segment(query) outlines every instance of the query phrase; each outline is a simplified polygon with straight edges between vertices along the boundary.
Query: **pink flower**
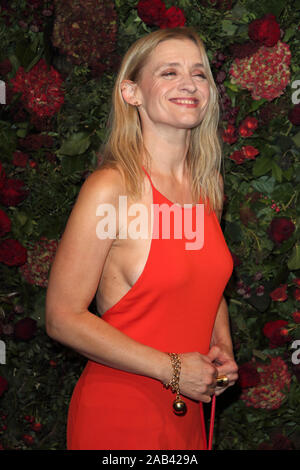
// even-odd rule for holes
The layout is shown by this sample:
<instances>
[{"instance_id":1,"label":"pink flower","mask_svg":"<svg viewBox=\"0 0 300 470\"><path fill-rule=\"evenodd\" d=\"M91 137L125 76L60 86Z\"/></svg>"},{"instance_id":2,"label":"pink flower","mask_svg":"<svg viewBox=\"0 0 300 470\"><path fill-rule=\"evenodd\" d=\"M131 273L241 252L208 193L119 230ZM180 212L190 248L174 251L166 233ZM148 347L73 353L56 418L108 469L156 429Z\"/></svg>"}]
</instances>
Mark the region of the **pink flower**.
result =
<instances>
[{"instance_id":1,"label":"pink flower","mask_svg":"<svg viewBox=\"0 0 300 470\"><path fill-rule=\"evenodd\" d=\"M14 92L21 93L21 99L25 108L31 113L34 113L40 117L47 116L51 116L58 112L64 102L64 92L62 88L63 82L59 73L51 66L49 69L44 59L41 59L29 72L25 72L24 67L19 67L15 77L11 80Z\"/></svg>"},{"instance_id":2,"label":"pink flower","mask_svg":"<svg viewBox=\"0 0 300 470\"><path fill-rule=\"evenodd\" d=\"M263 98L270 101L283 94L284 90L290 81L290 72L289 68L291 59L291 53L288 44L279 41L272 47L262 46L253 54L242 59L236 58L233 62L230 68L231 82L238 85L243 88L249 90L253 99L258 100Z\"/></svg>"},{"instance_id":3,"label":"pink flower","mask_svg":"<svg viewBox=\"0 0 300 470\"><path fill-rule=\"evenodd\" d=\"M272 357L269 364L257 364L257 370L260 376L260 380L258 384L252 387L245 388L241 394L241 398L248 407L259 408L270 410L278 409L282 404L286 397L285 390L289 390L291 381L291 377L286 364L281 357Z\"/></svg>"},{"instance_id":4,"label":"pink flower","mask_svg":"<svg viewBox=\"0 0 300 470\"><path fill-rule=\"evenodd\" d=\"M47 287L48 283L49 270L54 259L58 244L57 240L49 240L43 237L33 245L31 249L28 249L27 254L27 262L19 269L27 282L31 284L36 285L43 287Z\"/></svg>"}]
</instances>

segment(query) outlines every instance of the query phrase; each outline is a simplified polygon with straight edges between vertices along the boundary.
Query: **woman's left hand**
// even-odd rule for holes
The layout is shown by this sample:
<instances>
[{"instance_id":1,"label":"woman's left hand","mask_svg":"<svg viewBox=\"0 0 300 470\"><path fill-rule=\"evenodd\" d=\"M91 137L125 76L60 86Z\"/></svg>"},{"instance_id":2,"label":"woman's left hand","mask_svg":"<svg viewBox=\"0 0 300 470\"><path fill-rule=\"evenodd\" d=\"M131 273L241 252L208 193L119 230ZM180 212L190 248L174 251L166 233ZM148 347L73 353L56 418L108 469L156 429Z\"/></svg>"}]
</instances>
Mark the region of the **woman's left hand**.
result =
<instances>
[{"instance_id":1,"label":"woman's left hand","mask_svg":"<svg viewBox=\"0 0 300 470\"><path fill-rule=\"evenodd\" d=\"M215 391L215 395L217 396L224 392L228 387L234 385L238 378L238 367L234 359L232 351L222 345L218 344L217 345L220 351L218 355L217 359L215 359L214 363L217 368L218 372L218 377L225 376L228 378L228 382L222 386L217 386ZM211 349L215 348L213 346Z\"/></svg>"}]
</instances>

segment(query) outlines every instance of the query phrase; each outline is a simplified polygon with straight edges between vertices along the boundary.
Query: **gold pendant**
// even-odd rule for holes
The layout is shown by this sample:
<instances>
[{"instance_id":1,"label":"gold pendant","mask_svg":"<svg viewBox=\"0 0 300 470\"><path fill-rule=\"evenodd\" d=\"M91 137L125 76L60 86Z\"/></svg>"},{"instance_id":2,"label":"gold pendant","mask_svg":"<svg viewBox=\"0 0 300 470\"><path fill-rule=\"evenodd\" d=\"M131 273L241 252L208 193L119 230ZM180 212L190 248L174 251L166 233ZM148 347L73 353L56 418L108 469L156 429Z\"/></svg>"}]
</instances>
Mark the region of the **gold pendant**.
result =
<instances>
[{"instance_id":1,"label":"gold pendant","mask_svg":"<svg viewBox=\"0 0 300 470\"><path fill-rule=\"evenodd\" d=\"M186 413L187 409L186 403L181 399L179 397L173 402L173 406L174 412L176 415L183 415Z\"/></svg>"}]
</instances>

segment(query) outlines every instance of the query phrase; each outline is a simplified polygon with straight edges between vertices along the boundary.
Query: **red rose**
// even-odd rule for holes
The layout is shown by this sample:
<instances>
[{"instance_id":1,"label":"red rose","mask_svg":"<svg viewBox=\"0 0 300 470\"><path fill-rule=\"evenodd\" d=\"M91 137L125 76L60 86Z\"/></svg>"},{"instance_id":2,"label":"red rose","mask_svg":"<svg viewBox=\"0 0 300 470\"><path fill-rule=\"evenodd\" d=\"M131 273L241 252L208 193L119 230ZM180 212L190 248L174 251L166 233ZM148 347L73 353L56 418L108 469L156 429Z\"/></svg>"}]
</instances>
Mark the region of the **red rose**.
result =
<instances>
[{"instance_id":1,"label":"red rose","mask_svg":"<svg viewBox=\"0 0 300 470\"><path fill-rule=\"evenodd\" d=\"M255 159L255 156L259 154L259 150L254 147L249 145L250 146L244 146L242 147L242 151L245 156L246 159Z\"/></svg>"},{"instance_id":2,"label":"red rose","mask_svg":"<svg viewBox=\"0 0 300 470\"><path fill-rule=\"evenodd\" d=\"M24 200L28 194L24 187L24 182L19 180L13 179L6 179L0 191L0 202L7 206L16 206Z\"/></svg>"},{"instance_id":3,"label":"red rose","mask_svg":"<svg viewBox=\"0 0 300 470\"><path fill-rule=\"evenodd\" d=\"M7 233L11 230L11 221L10 219L4 211L0 209L0 237Z\"/></svg>"},{"instance_id":4,"label":"red rose","mask_svg":"<svg viewBox=\"0 0 300 470\"><path fill-rule=\"evenodd\" d=\"M264 325L263 332L266 337L270 340L270 346L271 348L275 348L284 344L289 340L288 336L284 334L282 334L282 328L288 324L288 322L284 320L275 320L277 321L272 321L268 322Z\"/></svg>"},{"instance_id":5,"label":"red rose","mask_svg":"<svg viewBox=\"0 0 300 470\"><path fill-rule=\"evenodd\" d=\"M242 121L239 127L239 132L242 138L243 137L248 137L252 135L254 130L256 129L258 124L258 120L256 118L249 116Z\"/></svg>"},{"instance_id":6,"label":"red rose","mask_svg":"<svg viewBox=\"0 0 300 470\"><path fill-rule=\"evenodd\" d=\"M161 18L165 16L166 7L164 3L160 0L139 0L137 7L138 14L141 19L145 23L149 25L159 25Z\"/></svg>"},{"instance_id":7,"label":"red rose","mask_svg":"<svg viewBox=\"0 0 300 470\"><path fill-rule=\"evenodd\" d=\"M293 319L295 323L300 323L300 311L295 311L293 314Z\"/></svg>"},{"instance_id":8,"label":"red rose","mask_svg":"<svg viewBox=\"0 0 300 470\"><path fill-rule=\"evenodd\" d=\"M186 20L183 11L179 8L175 6L172 6L167 10L159 23L160 28L164 28L162 29L168 28L183 27L185 24Z\"/></svg>"},{"instance_id":9,"label":"red rose","mask_svg":"<svg viewBox=\"0 0 300 470\"><path fill-rule=\"evenodd\" d=\"M278 288L274 289L270 294L270 297L275 301L284 301L288 298L286 290L287 288L287 284L281 284Z\"/></svg>"},{"instance_id":10,"label":"red rose","mask_svg":"<svg viewBox=\"0 0 300 470\"><path fill-rule=\"evenodd\" d=\"M3 396L3 394L8 388L8 383L6 379L4 377L0 376L0 398L2 394Z\"/></svg>"},{"instance_id":11,"label":"red rose","mask_svg":"<svg viewBox=\"0 0 300 470\"><path fill-rule=\"evenodd\" d=\"M245 157L243 152L238 150L234 151L229 157L231 159L237 164L241 164L245 161Z\"/></svg>"},{"instance_id":12,"label":"red rose","mask_svg":"<svg viewBox=\"0 0 300 470\"><path fill-rule=\"evenodd\" d=\"M300 103L296 105L289 111L288 116L289 119L292 124L296 126L300 126Z\"/></svg>"},{"instance_id":13,"label":"red rose","mask_svg":"<svg viewBox=\"0 0 300 470\"><path fill-rule=\"evenodd\" d=\"M260 381L260 376L258 372L257 373L257 368L253 363L249 362L244 364L239 368L239 373L238 371L239 377L238 382L241 387L242 388L246 388L256 386Z\"/></svg>"},{"instance_id":14,"label":"red rose","mask_svg":"<svg viewBox=\"0 0 300 470\"><path fill-rule=\"evenodd\" d=\"M45 134L30 134L24 138L19 140L19 145L27 150L37 150L43 147L53 147L53 137Z\"/></svg>"},{"instance_id":15,"label":"red rose","mask_svg":"<svg viewBox=\"0 0 300 470\"><path fill-rule=\"evenodd\" d=\"M231 124L228 124L227 128L223 130L222 137L223 141L230 144L234 143L237 139L236 135L236 131L235 127Z\"/></svg>"},{"instance_id":16,"label":"red rose","mask_svg":"<svg viewBox=\"0 0 300 470\"><path fill-rule=\"evenodd\" d=\"M294 278L293 281L296 285L300 287L300 278Z\"/></svg>"},{"instance_id":17,"label":"red rose","mask_svg":"<svg viewBox=\"0 0 300 470\"><path fill-rule=\"evenodd\" d=\"M29 158L28 155L20 151L15 151L13 155L13 163L16 167L17 166L25 168L27 164L28 158Z\"/></svg>"},{"instance_id":18,"label":"red rose","mask_svg":"<svg viewBox=\"0 0 300 470\"><path fill-rule=\"evenodd\" d=\"M18 321L15 325L14 332L15 337L22 340L26 341L30 339L34 336L35 333L37 328L36 321L31 318L27 317L23 319Z\"/></svg>"},{"instance_id":19,"label":"red rose","mask_svg":"<svg viewBox=\"0 0 300 470\"><path fill-rule=\"evenodd\" d=\"M267 231L270 238L271 239L272 239L274 243L279 244L286 240L290 238L293 233L295 229L295 225L294 224L289 218L285 217L281 217L273 219Z\"/></svg>"},{"instance_id":20,"label":"red rose","mask_svg":"<svg viewBox=\"0 0 300 470\"><path fill-rule=\"evenodd\" d=\"M297 287L294 291L294 296L295 300L300 301L300 289L298 288Z\"/></svg>"},{"instance_id":21,"label":"red rose","mask_svg":"<svg viewBox=\"0 0 300 470\"><path fill-rule=\"evenodd\" d=\"M249 37L253 40L258 42L266 46L271 47L277 43L280 38L280 27L276 20L276 17L272 14L267 14L260 19L255 20L249 24L248 33Z\"/></svg>"},{"instance_id":22,"label":"red rose","mask_svg":"<svg viewBox=\"0 0 300 470\"><path fill-rule=\"evenodd\" d=\"M0 163L0 190L3 187L4 183L6 177L5 172L3 168L1 161Z\"/></svg>"},{"instance_id":23,"label":"red rose","mask_svg":"<svg viewBox=\"0 0 300 470\"><path fill-rule=\"evenodd\" d=\"M22 437L23 441L28 445L32 445L34 444L34 440L33 436L32 436L28 434L24 434Z\"/></svg>"},{"instance_id":24,"label":"red rose","mask_svg":"<svg viewBox=\"0 0 300 470\"><path fill-rule=\"evenodd\" d=\"M35 421L35 417L31 415L25 415L24 418L24 420L28 422L29 423L34 423Z\"/></svg>"},{"instance_id":25,"label":"red rose","mask_svg":"<svg viewBox=\"0 0 300 470\"><path fill-rule=\"evenodd\" d=\"M25 248L21 245L19 241L12 239L5 239L0 245L0 262L1 262L9 266L21 266L26 262L27 258L27 252Z\"/></svg>"},{"instance_id":26,"label":"red rose","mask_svg":"<svg viewBox=\"0 0 300 470\"><path fill-rule=\"evenodd\" d=\"M243 120L242 124L249 129L254 130L256 129L258 124L258 120L254 117L250 116L248 116Z\"/></svg>"},{"instance_id":27,"label":"red rose","mask_svg":"<svg viewBox=\"0 0 300 470\"><path fill-rule=\"evenodd\" d=\"M31 425L31 429L36 432L40 432L42 428L42 424L40 422L36 422Z\"/></svg>"}]
</instances>

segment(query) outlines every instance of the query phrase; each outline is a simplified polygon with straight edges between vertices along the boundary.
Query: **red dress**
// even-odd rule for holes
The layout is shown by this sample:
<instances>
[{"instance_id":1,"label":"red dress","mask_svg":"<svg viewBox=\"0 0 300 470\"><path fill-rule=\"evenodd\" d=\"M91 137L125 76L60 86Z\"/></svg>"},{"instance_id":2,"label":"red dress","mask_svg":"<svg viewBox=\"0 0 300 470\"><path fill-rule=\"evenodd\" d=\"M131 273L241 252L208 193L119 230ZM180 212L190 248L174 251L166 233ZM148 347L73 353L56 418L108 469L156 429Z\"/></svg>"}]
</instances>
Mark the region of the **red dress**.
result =
<instances>
[{"instance_id":1,"label":"red dress","mask_svg":"<svg viewBox=\"0 0 300 470\"><path fill-rule=\"evenodd\" d=\"M208 354L215 317L226 285L232 273L233 261L215 213L204 208L204 243L201 249L186 249L186 243L192 241L190 236L178 238L171 229L170 238L163 238L161 230L157 233L158 219L154 218L151 246L147 261L142 274L128 292L114 305L105 312L102 318L138 342L165 352L175 352L180 353L197 351L203 354ZM207 448L202 403L184 397L188 412L183 416L176 416L171 408L176 395L164 388L161 382L151 378L114 369L89 360L75 387L69 408L67 430L67 449L75 450L202 450ZM165 204L174 205L157 190L146 172L151 184L153 193L153 205ZM184 213L183 222L187 213L196 221L196 206L188 209L177 206Z\"/></svg>"}]
</instances>

